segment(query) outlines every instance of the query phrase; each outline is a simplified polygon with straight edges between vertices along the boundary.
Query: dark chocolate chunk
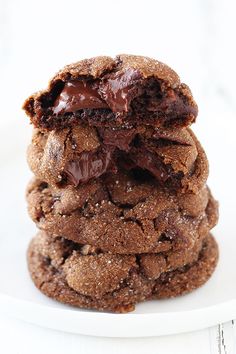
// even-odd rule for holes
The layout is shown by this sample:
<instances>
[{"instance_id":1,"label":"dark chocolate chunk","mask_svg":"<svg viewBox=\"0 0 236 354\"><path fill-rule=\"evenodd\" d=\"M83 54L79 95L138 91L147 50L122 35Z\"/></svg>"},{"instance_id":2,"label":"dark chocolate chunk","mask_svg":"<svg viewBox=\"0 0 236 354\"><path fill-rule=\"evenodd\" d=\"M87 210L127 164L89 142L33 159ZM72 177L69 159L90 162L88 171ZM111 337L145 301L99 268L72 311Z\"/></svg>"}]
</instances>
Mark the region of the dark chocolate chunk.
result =
<instances>
[{"instance_id":1,"label":"dark chocolate chunk","mask_svg":"<svg viewBox=\"0 0 236 354\"><path fill-rule=\"evenodd\" d=\"M89 180L93 178L97 178L104 173L112 170L112 155L115 148L109 147L105 147L95 151L85 152L81 153L76 159L68 162L65 167L63 171L66 175L69 182L76 186L81 183L85 183L89 181Z\"/></svg>"},{"instance_id":2,"label":"dark chocolate chunk","mask_svg":"<svg viewBox=\"0 0 236 354\"><path fill-rule=\"evenodd\" d=\"M57 98L54 104L53 111L56 114L60 114L70 112L72 112L83 109L88 108L96 109L97 108L108 108L107 104L103 101L98 93L97 89L94 84L88 81L82 80L72 81L66 82L64 87L60 94Z\"/></svg>"},{"instance_id":3,"label":"dark chocolate chunk","mask_svg":"<svg viewBox=\"0 0 236 354\"><path fill-rule=\"evenodd\" d=\"M167 180L173 174L173 170L168 172L168 170L166 166L160 158L160 157L144 148L137 148L139 149L133 148L128 156L134 163L135 168L137 166L148 171L157 178L158 181L164 184Z\"/></svg>"},{"instance_id":4,"label":"dark chocolate chunk","mask_svg":"<svg viewBox=\"0 0 236 354\"><path fill-rule=\"evenodd\" d=\"M101 95L113 112L117 113L118 112L128 112L130 104L131 99L135 96L137 96L139 88L136 86L142 78L141 74L136 70L130 68L123 72L116 72L113 74L108 75L108 78L102 80L99 86L99 91Z\"/></svg>"},{"instance_id":5,"label":"dark chocolate chunk","mask_svg":"<svg viewBox=\"0 0 236 354\"><path fill-rule=\"evenodd\" d=\"M99 128L98 130L104 145L108 145L113 146L123 151L129 151L130 149L130 145L133 139L138 132L137 129L115 129L109 128L105 129L103 128Z\"/></svg>"}]
</instances>

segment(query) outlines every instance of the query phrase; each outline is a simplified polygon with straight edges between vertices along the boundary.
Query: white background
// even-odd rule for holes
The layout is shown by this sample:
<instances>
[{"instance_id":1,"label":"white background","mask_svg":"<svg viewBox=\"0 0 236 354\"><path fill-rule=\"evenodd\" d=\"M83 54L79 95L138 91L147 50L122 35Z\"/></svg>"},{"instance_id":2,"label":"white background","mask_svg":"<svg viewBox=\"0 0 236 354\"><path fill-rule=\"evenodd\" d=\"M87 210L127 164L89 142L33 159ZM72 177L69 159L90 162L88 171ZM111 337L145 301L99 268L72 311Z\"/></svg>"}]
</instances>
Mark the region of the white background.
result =
<instances>
[{"instance_id":1,"label":"white background","mask_svg":"<svg viewBox=\"0 0 236 354\"><path fill-rule=\"evenodd\" d=\"M104 54L113 56L120 53L131 53L155 57L173 67L191 88L199 106L199 116L195 130L207 152L211 167L210 183L220 200L223 195L223 188L227 175L220 185L214 182L214 175L226 166L220 165L224 160L223 156L215 157L212 141L219 142L222 134L227 135L232 144L231 157L235 157L235 129L230 129L230 125L235 119L236 108L235 93L236 71L236 54L235 47L236 25L235 16L236 9L234 0L195 0L161 1L157 0L81 1L62 0L54 1L0 0L0 99L0 158L2 162L14 157L15 152L24 154L30 138L31 130L29 123L20 108L25 98L33 92L45 87L49 78L64 65L83 58ZM49 353L101 353L131 352L164 353L235 353L235 329L232 323L190 334L162 338L127 340L98 339L66 334L39 328L6 318L0 317L0 353L8 354ZM225 123L225 129L217 129L223 119Z\"/></svg>"}]
</instances>

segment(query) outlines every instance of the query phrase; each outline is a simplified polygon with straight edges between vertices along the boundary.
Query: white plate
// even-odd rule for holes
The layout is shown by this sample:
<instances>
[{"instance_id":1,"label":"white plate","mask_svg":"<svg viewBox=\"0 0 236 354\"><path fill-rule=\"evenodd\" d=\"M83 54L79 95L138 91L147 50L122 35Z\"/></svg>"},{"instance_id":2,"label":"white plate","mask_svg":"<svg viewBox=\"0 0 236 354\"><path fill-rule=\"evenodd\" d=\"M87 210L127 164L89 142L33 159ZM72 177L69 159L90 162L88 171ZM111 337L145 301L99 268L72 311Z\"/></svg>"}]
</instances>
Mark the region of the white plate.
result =
<instances>
[{"instance_id":1,"label":"white plate","mask_svg":"<svg viewBox=\"0 0 236 354\"><path fill-rule=\"evenodd\" d=\"M26 205L24 199L24 190L30 175L25 161L16 157L1 165L1 213L1 232L0 245L1 249L0 266L0 310L17 318L50 328L71 332L97 336L124 337L155 336L195 330L210 326L236 317L236 275L235 228L234 224L235 210L234 201L236 188L231 186L235 177L235 168L232 164L236 148L228 138L223 139L220 129L213 138L212 145L208 144L208 152L215 165L212 172L210 184L214 192L221 201L221 221L214 233L220 245L220 261L216 271L208 283L201 288L188 295L175 299L160 301L152 301L137 305L135 312L126 314L113 314L82 310L63 305L49 299L43 295L35 288L28 275L25 255L28 242L36 231L26 212Z\"/></svg>"}]
</instances>

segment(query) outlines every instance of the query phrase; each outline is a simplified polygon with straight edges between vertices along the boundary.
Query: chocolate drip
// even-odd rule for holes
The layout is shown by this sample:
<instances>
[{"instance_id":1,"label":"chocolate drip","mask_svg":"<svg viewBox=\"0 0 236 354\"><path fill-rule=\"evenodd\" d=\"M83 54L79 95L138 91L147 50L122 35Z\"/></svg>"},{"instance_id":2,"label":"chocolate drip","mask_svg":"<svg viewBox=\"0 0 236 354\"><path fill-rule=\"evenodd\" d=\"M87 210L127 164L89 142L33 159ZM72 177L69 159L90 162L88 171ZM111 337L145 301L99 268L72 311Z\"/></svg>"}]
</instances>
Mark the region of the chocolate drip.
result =
<instances>
[{"instance_id":1,"label":"chocolate drip","mask_svg":"<svg viewBox=\"0 0 236 354\"><path fill-rule=\"evenodd\" d=\"M99 91L101 95L113 112L128 112L130 102L133 98L133 97L137 95L138 87L133 86L139 81L140 81L141 77L140 73L136 70L132 69L128 69L127 71L114 73L113 75L110 75L108 79L103 80L99 86Z\"/></svg>"},{"instance_id":2,"label":"chocolate drip","mask_svg":"<svg viewBox=\"0 0 236 354\"><path fill-rule=\"evenodd\" d=\"M158 180L162 184L166 183L169 179L179 179L178 174L175 173L170 165L166 165L158 154L150 150L143 142L138 139L137 132L135 129L100 129L99 133L103 142L100 148L94 151L89 151L81 153L77 158L67 164L64 170L68 180L77 187L81 183L85 183L93 178L97 178L107 172L115 172L119 169L132 170L138 168L148 172ZM163 139L166 141L170 143L169 139ZM162 139L160 144L163 144Z\"/></svg>"},{"instance_id":3,"label":"chocolate drip","mask_svg":"<svg viewBox=\"0 0 236 354\"><path fill-rule=\"evenodd\" d=\"M140 148L133 148L128 155L128 160L129 161L128 165L126 160L126 169L129 165L130 170L131 169L138 167L151 173L159 182L163 183L167 181L167 180L171 175L171 174L168 170L166 165L163 162L158 156L158 155L153 153L149 151L144 147Z\"/></svg>"},{"instance_id":4,"label":"chocolate drip","mask_svg":"<svg viewBox=\"0 0 236 354\"><path fill-rule=\"evenodd\" d=\"M53 112L56 114L61 114L69 112L73 112L81 109L92 108L90 109L104 108L108 108L107 104L102 99L98 93L95 83L83 80L79 81L72 81L66 82L64 87L59 96L56 100L54 104Z\"/></svg>"},{"instance_id":5,"label":"chocolate drip","mask_svg":"<svg viewBox=\"0 0 236 354\"><path fill-rule=\"evenodd\" d=\"M107 128L109 129L99 129L99 133L103 141L103 144L108 145L110 145L116 147L120 150L127 151L129 151L130 147L130 144L137 133L136 129L135 128L131 129L111 129Z\"/></svg>"},{"instance_id":6,"label":"chocolate drip","mask_svg":"<svg viewBox=\"0 0 236 354\"><path fill-rule=\"evenodd\" d=\"M105 78L99 82L97 81L75 80L66 82L64 87L54 104L53 110L54 114L62 114L83 109L90 109L109 108L114 112L127 112L131 101L138 89L134 86L136 82L140 80L141 77L137 70L129 69L124 72L112 74L109 78Z\"/></svg>"},{"instance_id":7,"label":"chocolate drip","mask_svg":"<svg viewBox=\"0 0 236 354\"><path fill-rule=\"evenodd\" d=\"M78 158L68 163L65 168L64 171L69 181L77 187L80 183L85 183L93 178L97 178L107 171L110 170L114 170L114 166L112 164L112 156L114 149L113 147L105 147L95 151L85 152L81 153Z\"/></svg>"}]
</instances>

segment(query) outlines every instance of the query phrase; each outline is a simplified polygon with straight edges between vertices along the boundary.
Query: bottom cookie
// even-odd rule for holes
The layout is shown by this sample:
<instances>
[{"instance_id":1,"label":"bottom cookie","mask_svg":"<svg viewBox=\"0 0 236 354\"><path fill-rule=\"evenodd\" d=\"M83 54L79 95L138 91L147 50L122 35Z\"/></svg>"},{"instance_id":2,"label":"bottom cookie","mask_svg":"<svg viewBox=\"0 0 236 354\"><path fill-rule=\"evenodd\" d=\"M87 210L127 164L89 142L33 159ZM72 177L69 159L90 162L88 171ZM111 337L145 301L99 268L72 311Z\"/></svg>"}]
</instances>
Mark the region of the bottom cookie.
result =
<instances>
[{"instance_id":1,"label":"bottom cookie","mask_svg":"<svg viewBox=\"0 0 236 354\"><path fill-rule=\"evenodd\" d=\"M215 269L218 258L218 245L211 235L207 236L195 250L195 253L176 254L176 260L173 254L168 254L122 255L103 253L91 246L82 246L61 238L53 238L41 231L30 243L28 251L28 266L33 282L45 295L64 303L82 308L95 309L102 311L123 312L128 312L135 309L135 304L146 300L168 298L188 293L204 284L209 278Z\"/></svg>"}]
</instances>

